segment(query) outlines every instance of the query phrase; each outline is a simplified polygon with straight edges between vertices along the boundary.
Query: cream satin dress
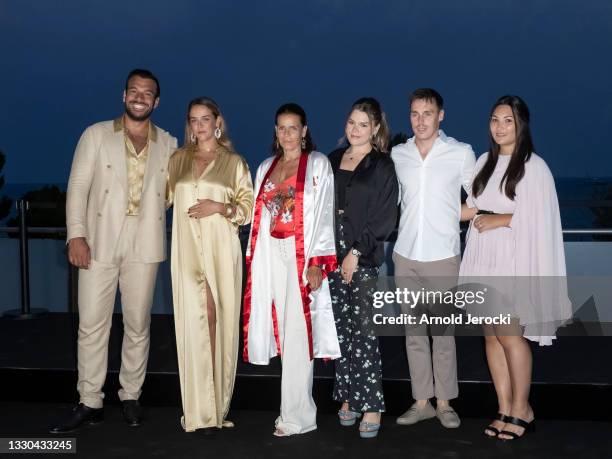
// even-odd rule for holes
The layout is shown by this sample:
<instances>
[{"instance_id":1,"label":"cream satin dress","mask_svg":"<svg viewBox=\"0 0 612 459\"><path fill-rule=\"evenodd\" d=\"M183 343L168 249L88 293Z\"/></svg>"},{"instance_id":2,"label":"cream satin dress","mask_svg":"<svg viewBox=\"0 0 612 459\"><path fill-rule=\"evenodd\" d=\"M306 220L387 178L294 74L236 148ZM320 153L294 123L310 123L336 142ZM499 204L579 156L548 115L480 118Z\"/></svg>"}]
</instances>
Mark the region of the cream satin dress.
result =
<instances>
[{"instance_id":1,"label":"cream satin dress","mask_svg":"<svg viewBox=\"0 0 612 459\"><path fill-rule=\"evenodd\" d=\"M234 384L238 351L239 318L242 295L242 255L237 226L249 223L253 204L253 187L248 165L242 157L220 146L217 158L206 168L200 177L195 177L193 150L178 149L169 160L169 200L173 205L171 269L175 326L183 413L181 424L187 432L206 427L221 427L229 408ZM188 209L203 198L236 205L236 211L230 219L217 213L201 220L188 217ZM210 287L216 306L216 350L214 371L212 365L205 290L206 281Z\"/></svg>"}]
</instances>

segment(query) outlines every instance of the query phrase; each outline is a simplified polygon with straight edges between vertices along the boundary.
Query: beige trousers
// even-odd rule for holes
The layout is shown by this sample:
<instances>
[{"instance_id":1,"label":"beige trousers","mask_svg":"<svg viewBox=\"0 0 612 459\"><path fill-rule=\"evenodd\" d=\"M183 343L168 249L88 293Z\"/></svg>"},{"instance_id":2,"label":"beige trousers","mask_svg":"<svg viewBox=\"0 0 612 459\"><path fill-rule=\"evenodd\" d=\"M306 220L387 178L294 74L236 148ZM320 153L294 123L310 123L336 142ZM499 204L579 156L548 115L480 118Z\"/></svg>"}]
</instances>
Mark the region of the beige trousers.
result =
<instances>
[{"instance_id":1,"label":"beige trousers","mask_svg":"<svg viewBox=\"0 0 612 459\"><path fill-rule=\"evenodd\" d=\"M433 397L442 400L450 400L458 397L457 365L455 341L454 336L432 336L433 350L430 345L430 338L425 330L419 330L415 327L410 327L406 334L406 346L412 389L412 395L415 400L426 400ZM395 281L397 287L418 290L422 288L433 290L445 290L455 285L459 272L460 260L459 256L431 262L423 262L407 259L394 252L393 259L395 266Z\"/></svg>"},{"instance_id":2,"label":"beige trousers","mask_svg":"<svg viewBox=\"0 0 612 459\"><path fill-rule=\"evenodd\" d=\"M127 216L123 226L112 263L101 263L92 259L89 269L79 269L78 294L79 324L78 339L78 378L77 389L80 395L80 402L91 408L102 408L104 395L102 389L106 378L108 359L108 344L116 293L118 284L121 294L124 331L119 379L121 387L119 394L120 400L139 399L145 376L150 344L150 312L153 298L155 282L159 263L140 263L134 251L135 241L137 237L138 217Z\"/></svg>"}]
</instances>

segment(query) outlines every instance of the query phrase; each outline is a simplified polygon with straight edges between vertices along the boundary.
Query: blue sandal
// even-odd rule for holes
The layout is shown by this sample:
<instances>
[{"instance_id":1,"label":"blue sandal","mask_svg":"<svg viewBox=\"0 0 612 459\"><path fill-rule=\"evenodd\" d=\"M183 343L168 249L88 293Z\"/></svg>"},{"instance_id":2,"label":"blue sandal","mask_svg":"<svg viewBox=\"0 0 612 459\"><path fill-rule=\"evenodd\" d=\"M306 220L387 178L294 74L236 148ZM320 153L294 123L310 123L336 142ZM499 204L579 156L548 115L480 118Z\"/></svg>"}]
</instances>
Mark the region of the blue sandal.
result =
<instances>
[{"instance_id":1,"label":"blue sandal","mask_svg":"<svg viewBox=\"0 0 612 459\"><path fill-rule=\"evenodd\" d=\"M354 412L349 410L344 410L340 409L338 412L339 420L341 425L344 426L351 426L355 424L357 419L361 416L361 413Z\"/></svg>"},{"instance_id":2,"label":"blue sandal","mask_svg":"<svg viewBox=\"0 0 612 459\"><path fill-rule=\"evenodd\" d=\"M378 435L381 424L379 423L373 423L362 421L359 428L359 433L361 438L374 438Z\"/></svg>"}]
</instances>

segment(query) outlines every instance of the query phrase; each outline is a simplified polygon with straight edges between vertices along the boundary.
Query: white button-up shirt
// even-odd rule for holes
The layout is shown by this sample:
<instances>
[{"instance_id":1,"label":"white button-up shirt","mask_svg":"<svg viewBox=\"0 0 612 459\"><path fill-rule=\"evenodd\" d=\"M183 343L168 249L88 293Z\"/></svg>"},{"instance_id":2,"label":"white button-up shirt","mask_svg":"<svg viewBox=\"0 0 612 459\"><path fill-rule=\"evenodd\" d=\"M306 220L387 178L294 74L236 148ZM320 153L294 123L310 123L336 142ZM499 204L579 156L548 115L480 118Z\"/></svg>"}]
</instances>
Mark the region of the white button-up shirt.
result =
<instances>
[{"instance_id":1,"label":"white button-up shirt","mask_svg":"<svg viewBox=\"0 0 612 459\"><path fill-rule=\"evenodd\" d=\"M401 214L397 238L394 251L404 258L424 262L440 260L460 255L460 230L459 226L461 210L461 185L469 193L475 161L475 155L470 145L458 141L445 135L441 129L439 135L426 157L422 159L413 137L403 144L397 145L392 149L391 156L394 162L400 187Z\"/></svg>"}]
</instances>

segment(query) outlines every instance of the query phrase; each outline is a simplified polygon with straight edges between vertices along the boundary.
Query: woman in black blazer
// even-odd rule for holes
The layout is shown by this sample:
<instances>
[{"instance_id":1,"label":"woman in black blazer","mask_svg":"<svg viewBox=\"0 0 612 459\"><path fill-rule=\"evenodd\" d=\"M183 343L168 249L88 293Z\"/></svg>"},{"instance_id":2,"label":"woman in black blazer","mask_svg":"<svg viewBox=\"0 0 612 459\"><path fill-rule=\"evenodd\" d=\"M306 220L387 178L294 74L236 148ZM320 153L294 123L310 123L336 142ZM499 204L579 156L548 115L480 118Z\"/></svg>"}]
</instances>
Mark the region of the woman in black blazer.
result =
<instances>
[{"instance_id":1,"label":"woman in black blazer","mask_svg":"<svg viewBox=\"0 0 612 459\"><path fill-rule=\"evenodd\" d=\"M363 415L359 430L362 438L376 437L380 427L381 413L385 410L382 385L381 358L372 320L372 305L379 269L384 257L384 242L395 227L397 216L398 185L393 162L386 152L389 132L385 117L378 102L372 98L361 98L353 104L345 126L346 139L349 145L332 152L329 157L334 172L335 192L335 214L336 246L339 268L329 275L329 280L335 319L342 357L335 361L336 373L334 389L334 399L343 403L338 413L341 425L347 426L354 425L357 419Z\"/></svg>"}]
</instances>

